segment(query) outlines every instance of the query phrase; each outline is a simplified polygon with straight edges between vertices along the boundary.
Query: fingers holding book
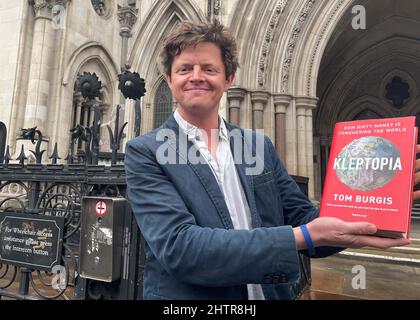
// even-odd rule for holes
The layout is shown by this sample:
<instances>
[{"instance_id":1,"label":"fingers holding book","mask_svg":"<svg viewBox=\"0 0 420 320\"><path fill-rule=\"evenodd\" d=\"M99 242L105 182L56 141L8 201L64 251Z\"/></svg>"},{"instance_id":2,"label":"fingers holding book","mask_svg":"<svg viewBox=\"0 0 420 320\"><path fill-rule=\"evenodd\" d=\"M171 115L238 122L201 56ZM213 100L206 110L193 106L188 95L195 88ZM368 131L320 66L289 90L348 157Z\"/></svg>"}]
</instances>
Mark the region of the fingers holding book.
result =
<instances>
[{"instance_id":1,"label":"fingers holding book","mask_svg":"<svg viewBox=\"0 0 420 320\"><path fill-rule=\"evenodd\" d=\"M401 238L386 238L375 235L378 230L374 224L365 222L346 222L339 219L327 217L320 217L307 224L307 227L312 238L315 247L320 246L333 246L349 248L359 248L367 246L384 249L392 247L407 245L411 243L409 239Z\"/></svg>"},{"instance_id":2,"label":"fingers holding book","mask_svg":"<svg viewBox=\"0 0 420 320\"><path fill-rule=\"evenodd\" d=\"M413 196L413 200L415 201L420 200L420 190L416 191L415 191Z\"/></svg>"},{"instance_id":3,"label":"fingers holding book","mask_svg":"<svg viewBox=\"0 0 420 320\"><path fill-rule=\"evenodd\" d=\"M416 185L420 183L420 159L417 159L415 165L415 180L414 184ZM420 190L414 192L413 199L415 201L420 199ZM416 153L419 154L420 152L420 144L416 146Z\"/></svg>"}]
</instances>

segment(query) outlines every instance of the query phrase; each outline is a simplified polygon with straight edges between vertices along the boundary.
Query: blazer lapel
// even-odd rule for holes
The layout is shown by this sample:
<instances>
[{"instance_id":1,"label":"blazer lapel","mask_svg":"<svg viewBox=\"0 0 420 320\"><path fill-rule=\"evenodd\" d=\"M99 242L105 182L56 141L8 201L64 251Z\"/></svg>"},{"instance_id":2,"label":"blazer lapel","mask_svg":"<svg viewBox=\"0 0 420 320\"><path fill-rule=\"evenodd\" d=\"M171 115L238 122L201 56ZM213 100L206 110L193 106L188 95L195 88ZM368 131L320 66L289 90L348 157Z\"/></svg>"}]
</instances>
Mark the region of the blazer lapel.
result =
<instances>
[{"instance_id":1,"label":"blazer lapel","mask_svg":"<svg viewBox=\"0 0 420 320\"><path fill-rule=\"evenodd\" d=\"M183 163L187 163L191 169L195 174L207 192L217 211L222 222L226 229L233 229L233 224L222 192L209 166L192 141L188 140L187 136L179 127L173 115L171 115L164 126L174 131L176 137L175 141L170 141L169 144L177 153L178 157L182 159ZM198 164L194 164L189 161L187 155L191 148L199 154L200 160Z\"/></svg>"}]
</instances>

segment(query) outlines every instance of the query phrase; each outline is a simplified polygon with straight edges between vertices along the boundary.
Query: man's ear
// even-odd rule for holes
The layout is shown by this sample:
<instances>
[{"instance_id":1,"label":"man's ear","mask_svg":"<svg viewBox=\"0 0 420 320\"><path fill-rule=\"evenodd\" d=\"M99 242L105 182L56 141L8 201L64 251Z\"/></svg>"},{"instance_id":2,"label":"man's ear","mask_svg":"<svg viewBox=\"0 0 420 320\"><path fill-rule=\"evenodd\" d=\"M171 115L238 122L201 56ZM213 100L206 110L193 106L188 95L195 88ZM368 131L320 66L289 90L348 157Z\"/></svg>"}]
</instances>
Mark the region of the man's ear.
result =
<instances>
[{"instance_id":1,"label":"man's ear","mask_svg":"<svg viewBox=\"0 0 420 320\"><path fill-rule=\"evenodd\" d=\"M230 87L234 81L235 79L235 75L237 74L233 73L231 75L226 78L225 85L225 91L227 91Z\"/></svg>"}]
</instances>

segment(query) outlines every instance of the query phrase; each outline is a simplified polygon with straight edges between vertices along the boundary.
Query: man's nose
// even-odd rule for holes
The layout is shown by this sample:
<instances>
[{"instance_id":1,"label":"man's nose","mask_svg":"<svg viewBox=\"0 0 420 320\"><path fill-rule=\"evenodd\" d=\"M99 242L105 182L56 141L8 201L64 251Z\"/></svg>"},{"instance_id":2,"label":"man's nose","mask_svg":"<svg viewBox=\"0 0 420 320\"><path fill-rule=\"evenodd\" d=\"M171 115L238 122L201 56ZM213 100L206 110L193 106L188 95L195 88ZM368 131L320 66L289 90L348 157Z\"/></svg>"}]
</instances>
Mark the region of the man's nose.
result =
<instances>
[{"instance_id":1,"label":"man's nose","mask_svg":"<svg viewBox=\"0 0 420 320\"><path fill-rule=\"evenodd\" d=\"M190 80L191 81L195 81L193 82L199 81L203 81L203 75L201 67L196 65L196 66L193 67L192 74Z\"/></svg>"}]
</instances>

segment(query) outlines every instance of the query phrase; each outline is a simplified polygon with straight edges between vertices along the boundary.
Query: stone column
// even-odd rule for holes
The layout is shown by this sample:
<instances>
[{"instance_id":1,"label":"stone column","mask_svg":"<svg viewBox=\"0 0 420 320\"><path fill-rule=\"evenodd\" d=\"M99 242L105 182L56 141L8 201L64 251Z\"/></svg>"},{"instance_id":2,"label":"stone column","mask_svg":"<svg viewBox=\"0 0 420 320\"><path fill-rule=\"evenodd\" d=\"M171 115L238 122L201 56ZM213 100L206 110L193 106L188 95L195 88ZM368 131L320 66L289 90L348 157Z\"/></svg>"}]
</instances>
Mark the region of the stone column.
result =
<instances>
[{"instance_id":1,"label":"stone column","mask_svg":"<svg viewBox=\"0 0 420 320\"><path fill-rule=\"evenodd\" d=\"M275 146L281 160L286 164L286 110L288 107L292 98L292 96L284 94L277 94L273 96L275 109Z\"/></svg>"},{"instance_id":2,"label":"stone column","mask_svg":"<svg viewBox=\"0 0 420 320\"><path fill-rule=\"evenodd\" d=\"M260 91L256 91L251 93L251 97L253 114L253 130L259 129L263 129L264 128L263 119L263 114L264 108L268 101L269 95L267 92Z\"/></svg>"},{"instance_id":3,"label":"stone column","mask_svg":"<svg viewBox=\"0 0 420 320\"><path fill-rule=\"evenodd\" d=\"M229 120L228 118L229 123L233 124L234 125L240 125L240 110L241 104L246 94L246 90L241 88L230 88L227 93L227 97L229 102L228 104L229 108L228 112Z\"/></svg>"},{"instance_id":4,"label":"stone column","mask_svg":"<svg viewBox=\"0 0 420 320\"><path fill-rule=\"evenodd\" d=\"M83 119L81 119L80 124L83 126L88 126L88 119L89 109L85 101L82 101L81 108L81 112L83 115Z\"/></svg>"},{"instance_id":5,"label":"stone column","mask_svg":"<svg viewBox=\"0 0 420 320\"><path fill-rule=\"evenodd\" d=\"M52 27L52 8L55 1L47 0L34 0L29 2L33 7L34 13L33 40L29 75L28 90L24 123L24 127L27 128L36 126L45 136L47 135L46 128L46 124L48 112L48 105L50 89L51 70L53 62L54 31Z\"/></svg>"},{"instance_id":6,"label":"stone column","mask_svg":"<svg viewBox=\"0 0 420 320\"><path fill-rule=\"evenodd\" d=\"M297 127L298 157L298 175L303 176L307 176L306 155L306 110L305 106L299 106L296 102L296 113Z\"/></svg>"},{"instance_id":7,"label":"stone column","mask_svg":"<svg viewBox=\"0 0 420 320\"><path fill-rule=\"evenodd\" d=\"M25 128L35 127L42 132L44 141L41 146L41 149L49 150L48 142L50 137L48 118L50 113L51 87L53 78L51 74L54 68L55 36L55 30L60 20L53 21L53 9L55 5L59 5L64 8L69 0L29 0L28 3L32 7L34 16L32 45L29 72L27 94L23 126ZM34 149L32 142L25 140L17 141L16 153L20 151L20 144L25 145L26 153L30 157L29 162L33 161L32 156L28 151ZM47 151L43 156L43 161L47 159Z\"/></svg>"},{"instance_id":8,"label":"stone column","mask_svg":"<svg viewBox=\"0 0 420 320\"><path fill-rule=\"evenodd\" d=\"M312 115L313 109L317 107L318 98L310 97L296 97L297 118L298 130L298 169L299 175L306 176L309 178L308 192L310 199L314 199L314 176L313 153L313 128L312 121L313 123Z\"/></svg>"},{"instance_id":9,"label":"stone column","mask_svg":"<svg viewBox=\"0 0 420 320\"><path fill-rule=\"evenodd\" d=\"M127 58L128 42L132 35L131 31L134 25L137 20L138 14L138 9L135 8L135 4L129 4L126 0L123 6L117 5L118 11L118 18L120 25L120 35L122 39L121 46L121 53L120 66L123 71L127 63ZM120 110L120 129L125 121L125 107ZM126 106L125 99L121 92L120 95L120 104ZM134 118L129 120L134 122Z\"/></svg>"},{"instance_id":10,"label":"stone column","mask_svg":"<svg viewBox=\"0 0 420 320\"><path fill-rule=\"evenodd\" d=\"M91 126L92 126L94 121L95 111L95 109L93 105L91 104L89 107L89 123L86 125Z\"/></svg>"},{"instance_id":11,"label":"stone column","mask_svg":"<svg viewBox=\"0 0 420 320\"><path fill-rule=\"evenodd\" d=\"M137 9L132 5L126 5L122 6L118 5L118 18L120 25L120 35L122 39L121 52L121 58L120 63L121 67L124 67L127 61L127 57L128 39L132 37L132 33L131 32L134 25L137 20L138 9Z\"/></svg>"},{"instance_id":12,"label":"stone column","mask_svg":"<svg viewBox=\"0 0 420 320\"><path fill-rule=\"evenodd\" d=\"M76 113L75 117L74 122L75 125L80 124L82 108L82 103L84 99L81 94L80 92L77 92L74 98L74 99L76 106ZM73 126L73 122L71 125Z\"/></svg>"}]
</instances>

